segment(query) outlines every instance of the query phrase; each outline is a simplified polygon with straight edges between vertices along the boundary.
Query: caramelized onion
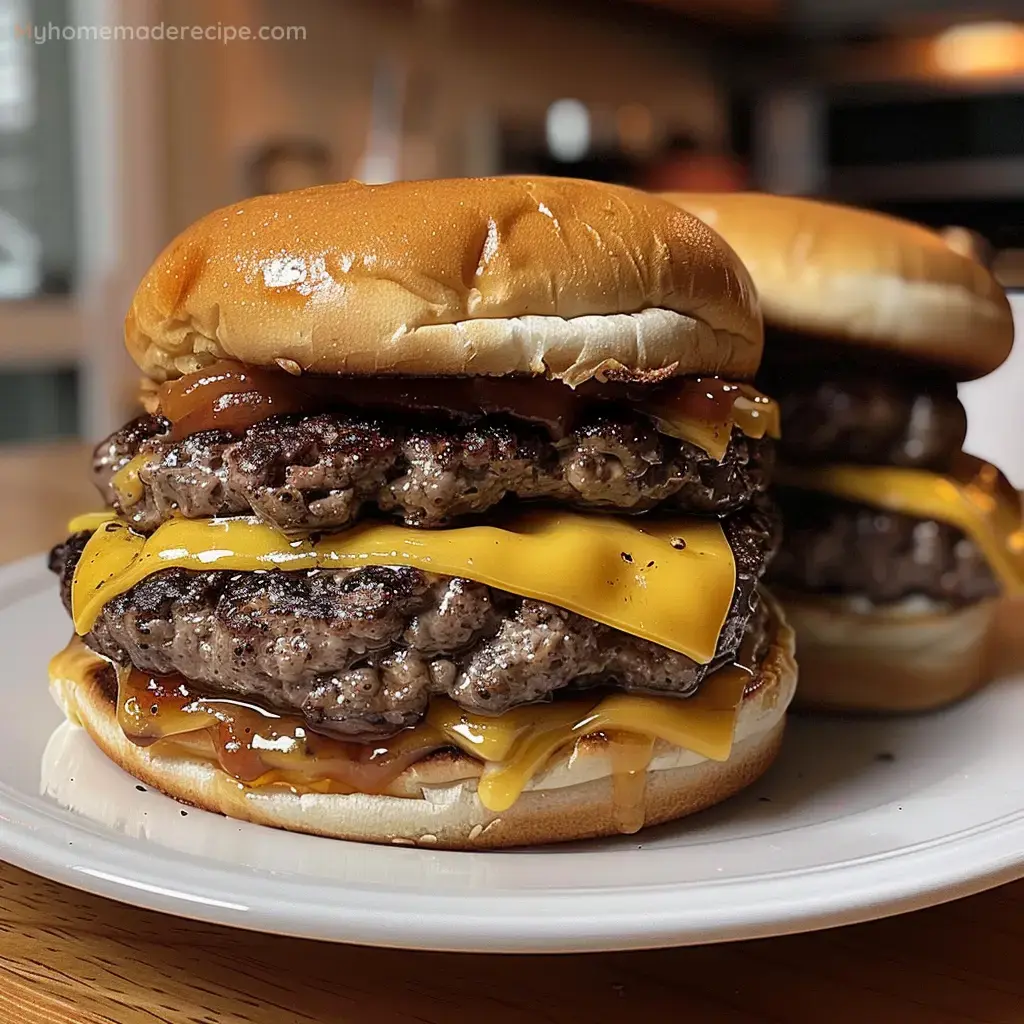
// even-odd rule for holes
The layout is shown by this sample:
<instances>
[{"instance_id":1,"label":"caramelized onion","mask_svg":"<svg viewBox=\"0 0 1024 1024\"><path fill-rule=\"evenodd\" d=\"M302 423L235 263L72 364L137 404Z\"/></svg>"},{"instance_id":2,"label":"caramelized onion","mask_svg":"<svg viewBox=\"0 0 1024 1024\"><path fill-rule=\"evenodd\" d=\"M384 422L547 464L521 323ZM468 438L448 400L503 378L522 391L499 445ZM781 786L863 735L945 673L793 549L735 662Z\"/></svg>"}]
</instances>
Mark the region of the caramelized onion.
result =
<instances>
[{"instance_id":1,"label":"caramelized onion","mask_svg":"<svg viewBox=\"0 0 1024 1024\"><path fill-rule=\"evenodd\" d=\"M237 363L222 361L203 370L166 383L158 391L159 410L172 424L172 436L177 440L203 430L217 429L238 432L269 416L302 411L310 398L296 387L293 380L282 374L247 367Z\"/></svg>"},{"instance_id":2,"label":"caramelized onion","mask_svg":"<svg viewBox=\"0 0 1024 1024\"><path fill-rule=\"evenodd\" d=\"M172 437L178 440L198 431L217 429L237 433L270 416L289 413L326 411L340 406L443 414L469 420L482 415L508 415L543 426L556 441L568 434L586 411L616 404L649 416L663 432L700 445L716 458L722 457L734 424L752 437L778 436L778 406L748 384L734 384L716 377L679 378L653 385L591 382L574 391L562 382L530 377L397 378L296 376L224 361L161 386L158 393L159 411L172 422Z\"/></svg>"},{"instance_id":3,"label":"caramelized onion","mask_svg":"<svg viewBox=\"0 0 1024 1024\"><path fill-rule=\"evenodd\" d=\"M161 386L158 396L160 412L172 422L175 439L204 429L242 430L269 416L285 413L321 411L341 406L423 412L440 412L471 418L484 414L509 414L543 425L556 436L564 436L582 402L569 387L559 382L532 378L359 378L304 376L298 377L224 361Z\"/></svg>"},{"instance_id":4,"label":"caramelized onion","mask_svg":"<svg viewBox=\"0 0 1024 1024\"><path fill-rule=\"evenodd\" d=\"M730 419L733 406L740 393L740 385L728 382L716 377L683 378L678 387L670 390L666 396L673 404L679 415L708 422L721 422Z\"/></svg>"},{"instance_id":5,"label":"caramelized onion","mask_svg":"<svg viewBox=\"0 0 1024 1024\"><path fill-rule=\"evenodd\" d=\"M592 734L608 740L615 782L616 824L625 832L639 826L635 806L643 796L645 770L657 739L720 761L729 756L738 708L753 681L750 670L735 662L714 671L704 682L699 693L684 700L614 693L518 707L494 718L469 715L442 698L432 704L423 722L384 741L362 744L321 736L296 715L282 715L241 699L193 694L190 683L178 676L153 677L133 669L118 669L117 719L128 740L144 746L160 745L159 752L195 756L216 763L242 786L286 785L296 792L385 794L405 769L439 749L457 747L482 763L478 795L484 806L495 813L507 810L555 753Z\"/></svg>"},{"instance_id":6,"label":"caramelized onion","mask_svg":"<svg viewBox=\"0 0 1024 1024\"><path fill-rule=\"evenodd\" d=\"M224 697L211 698L194 694L188 682L179 676L152 676L134 669L118 671L118 721L127 739L143 747L165 742L195 750L197 746L213 757L225 772L245 784L264 785L278 782L302 785L325 782L336 792L382 793L410 765L446 744L443 736L426 726L402 733L388 741L365 744L338 740L313 732L299 716L278 714L246 700Z\"/></svg>"}]
</instances>

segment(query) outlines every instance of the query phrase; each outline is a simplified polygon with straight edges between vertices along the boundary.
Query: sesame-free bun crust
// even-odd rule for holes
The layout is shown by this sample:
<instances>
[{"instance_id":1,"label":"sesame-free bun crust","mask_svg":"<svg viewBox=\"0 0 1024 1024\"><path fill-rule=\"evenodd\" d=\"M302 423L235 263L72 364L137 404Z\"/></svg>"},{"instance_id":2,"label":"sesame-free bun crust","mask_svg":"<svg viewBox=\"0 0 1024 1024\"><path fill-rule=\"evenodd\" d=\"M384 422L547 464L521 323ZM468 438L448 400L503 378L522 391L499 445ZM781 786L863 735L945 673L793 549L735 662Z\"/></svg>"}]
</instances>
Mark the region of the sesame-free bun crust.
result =
<instances>
[{"instance_id":1,"label":"sesame-free bun crust","mask_svg":"<svg viewBox=\"0 0 1024 1024\"><path fill-rule=\"evenodd\" d=\"M715 373L746 380L756 371L762 351L762 328L756 296L747 273L729 247L702 222L669 203L630 189L577 180L539 177L401 182L373 187L351 182L253 198L216 211L187 228L161 254L142 280L126 319L126 342L133 359L151 379L162 382L226 357L253 365L324 374L386 375L545 375L574 385L609 372L643 380L666 374Z\"/></svg>"},{"instance_id":2,"label":"sesame-free bun crust","mask_svg":"<svg viewBox=\"0 0 1024 1024\"><path fill-rule=\"evenodd\" d=\"M1007 298L995 278L983 265L951 247L940 235L915 224L873 212L799 198L752 193L718 194L672 193L663 197L705 220L736 251L749 270L759 293L766 324L858 345L886 350L947 368L963 380L980 377L996 369L1008 357L1013 339L1013 321Z\"/></svg>"},{"instance_id":3,"label":"sesame-free bun crust","mask_svg":"<svg viewBox=\"0 0 1024 1024\"><path fill-rule=\"evenodd\" d=\"M97 681L95 671L62 671L51 679L51 690L70 721L83 726L103 752L134 777L182 802L256 823L325 836L371 842L455 849L486 849L563 841L615 834L619 831L607 740L597 734L556 755L510 809L496 814L485 809L475 794L481 763L460 753L442 751L403 773L389 795L294 793L285 790L245 789L208 761L156 751L130 743L118 725L113 704ZM762 667L762 686L744 699L737 717L735 744L728 762L713 762L659 742L647 774L642 813L646 826L670 821L717 803L752 783L773 761L781 744L786 710L794 694L796 679L792 632L776 614L774 639Z\"/></svg>"},{"instance_id":4,"label":"sesame-free bun crust","mask_svg":"<svg viewBox=\"0 0 1024 1024\"><path fill-rule=\"evenodd\" d=\"M985 601L956 610L917 611L899 607L868 613L858 612L842 599L784 593L779 594L796 635L800 670L799 707L862 712L915 712L944 706L967 696L996 677L996 617L1001 603L997 600Z\"/></svg>"}]
</instances>

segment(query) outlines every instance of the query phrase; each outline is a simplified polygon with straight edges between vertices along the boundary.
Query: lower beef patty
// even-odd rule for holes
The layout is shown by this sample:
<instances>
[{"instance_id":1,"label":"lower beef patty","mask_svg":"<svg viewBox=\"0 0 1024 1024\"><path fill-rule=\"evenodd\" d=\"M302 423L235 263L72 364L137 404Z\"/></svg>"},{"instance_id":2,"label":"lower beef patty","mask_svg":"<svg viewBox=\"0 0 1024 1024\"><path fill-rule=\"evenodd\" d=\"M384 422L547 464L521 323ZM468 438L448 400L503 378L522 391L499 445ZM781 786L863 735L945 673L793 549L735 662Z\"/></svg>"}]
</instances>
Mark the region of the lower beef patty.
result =
<instances>
[{"instance_id":1,"label":"lower beef patty","mask_svg":"<svg viewBox=\"0 0 1024 1024\"><path fill-rule=\"evenodd\" d=\"M785 527L785 538L770 571L770 581L796 590L862 597L874 604L887 604L916 596L957 607L999 594L999 586L980 549L954 526L886 511L803 490L780 488L777 493Z\"/></svg>"},{"instance_id":2,"label":"lower beef patty","mask_svg":"<svg viewBox=\"0 0 1024 1024\"><path fill-rule=\"evenodd\" d=\"M317 730L371 739L414 724L424 715L430 695L447 695L466 710L494 715L573 685L608 684L630 691L681 696L691 695L709 669L681 654L559 608L462 579L433 575L408 567L370 567L352 570L274 571L248 572L164 570L108 603L85 643L107 657L155 674L178 673L215 691L246 694L279 709L300 712ZM737 561L737 587L717 651L715 666L734 657L747 628L765 629L755 614L758 604L755 586L777 544L777 512L761 504L725 520L724 527ZM51 567L61 575L65 605L70 605L70 581L88 535L77 534L51 554Z\"/></svg>"},{"instance_id":3,"label":"lower beef patty","mask_svg":"<svg viewBox=\"0 0 1024 1024\"><path fill-rule=\"evenodd\" d=\"M767 487L772 458L771 440L751 440L736 430L721 464L695 446L663 435L640 415L594 416L557 443L538 427L506 418L484 417L471 426L420 417L408 420L328 413L302 416L281 416L258 423L238 435L209 430L172 442L167 421L151 416L134 421L102 443L94 455L94 479L105 498L139 529L148 532L175 513L191 518L253 513L285 529L340 529L353 523L363 506L374 506L417 526L439 526L459 516L486 511L508 495L584 507L639 512L658 506L677 511L722 515L741 506ZM145 456L136 493L112 486L114 474L136 456Z\"/></svg>"}]
</instances>

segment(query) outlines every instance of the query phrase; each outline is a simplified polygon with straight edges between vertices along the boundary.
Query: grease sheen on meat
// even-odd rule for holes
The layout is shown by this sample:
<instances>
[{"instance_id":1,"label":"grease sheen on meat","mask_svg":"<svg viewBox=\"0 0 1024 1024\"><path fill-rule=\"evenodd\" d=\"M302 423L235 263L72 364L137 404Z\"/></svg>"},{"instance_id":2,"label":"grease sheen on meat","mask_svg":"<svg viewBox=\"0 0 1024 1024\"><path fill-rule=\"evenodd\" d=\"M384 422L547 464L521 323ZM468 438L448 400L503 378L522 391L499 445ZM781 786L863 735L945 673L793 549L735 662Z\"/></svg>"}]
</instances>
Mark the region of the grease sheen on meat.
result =
<instances>
[{"instance_id":1,"label":"grease sheen on meat","mask_svg":"<svg viewBox=\"0 0 1024 1024\"><path fill-rule=\"evenodd\" d=\"M350 570L199 572L171 569L154 574L107 604L85 643L113 660L158 674L177 673L214 691L245 694L284 710L298 711L319 730L365 738L386 735L420 720L432 695L445 694L467 710L494 715L576 685L605 684L631 691L681 696L691 695L709 669L683 655L544 602L526 599L469 580L428 574L409 567L368 567ZM757 607L756 585L777 543L777 516L771 507L759 503L723 521L737 564L737 588L718 644L716 664L733 657ZM65 603L69 605L70 583L86 537L78 534L53 552L51 567L61 575Z\"/></svg>"},{"instance_id":2,"label":"grease sheen on meat","mask_svg":"<svg viewBox=\"0 0 1024 1024\"><path fill-rule=\"evenodd\" d=\"M751 439L734 430L726 457L719 464L695 446L660 434L644 417L627 413L591 417L557 443L540 428L507 417L487 416L470 425L433 418L328 413L276 417L259 422L237 436L209 430L175 442L169 439L167 421L146 416L127 425L96 448L93 477L103 496L138 529L148 533L173 514L194 518L253 512L284 529L338 530L352 524L366 506L400 517L409 525L431 527L491 508L507 496L609 511L642 512L657 507L680 512L721 515L737 509L767 488L772 462L772 441ZM115 473L138 454L146 457L140 473L141 499L127 506L111 483Z\"/></svg>"}]
</instances>

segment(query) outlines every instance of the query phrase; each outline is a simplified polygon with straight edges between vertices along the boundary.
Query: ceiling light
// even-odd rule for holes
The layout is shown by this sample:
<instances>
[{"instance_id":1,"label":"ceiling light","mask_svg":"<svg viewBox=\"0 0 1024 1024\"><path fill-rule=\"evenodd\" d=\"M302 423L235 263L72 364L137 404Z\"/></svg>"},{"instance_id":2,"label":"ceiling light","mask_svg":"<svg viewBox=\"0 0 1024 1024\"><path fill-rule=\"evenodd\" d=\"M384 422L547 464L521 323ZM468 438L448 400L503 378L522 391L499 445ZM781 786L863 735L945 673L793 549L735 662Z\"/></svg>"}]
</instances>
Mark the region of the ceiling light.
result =
<instances>
[{"instance_id":1,"label":"ceiling light","mask_svg":"<svg viewBox=\"0 0 1024 1024\"><path fill-rule=\"evenodd\" d=\"M570 99L559 99L549 106L546 117L546 139L549 152L557 159L564 162L578 161L584 157L590 148L591 136L590 114L587 108L580 100Z\"/></svg>"},{"instance_id":2,"label":"ceiling light","mask_svg":"<svg viewBox=\"0 0 1024 1024\"><path fill-rule=\"evenodd\" d=\"M961 76L980 76L1011 73L1024 69L1024 27L1010 22L984 22L961 25L951 28L937 36L933 45L934 60L939 69L946 73Z\"/></svg>"}]
</instances>

